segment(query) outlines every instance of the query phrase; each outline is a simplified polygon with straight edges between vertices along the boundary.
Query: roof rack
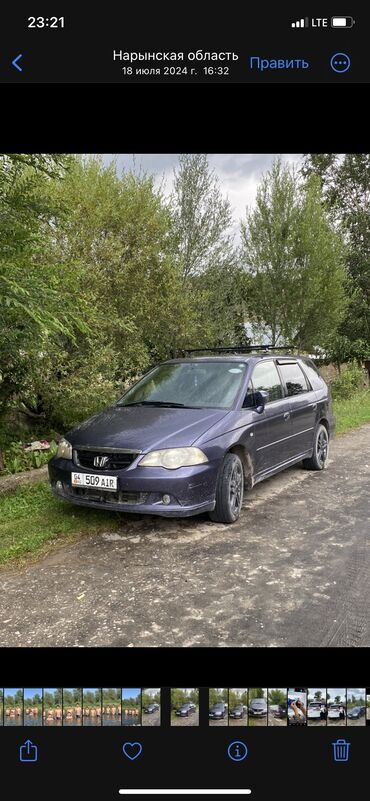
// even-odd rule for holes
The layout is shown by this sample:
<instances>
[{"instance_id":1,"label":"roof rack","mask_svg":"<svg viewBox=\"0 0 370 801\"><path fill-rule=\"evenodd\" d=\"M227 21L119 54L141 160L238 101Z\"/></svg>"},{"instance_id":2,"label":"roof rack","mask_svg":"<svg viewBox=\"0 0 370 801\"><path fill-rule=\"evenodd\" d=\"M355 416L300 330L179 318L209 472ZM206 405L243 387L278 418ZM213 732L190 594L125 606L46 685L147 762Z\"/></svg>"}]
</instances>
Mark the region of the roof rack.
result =
<instances>
[{"instance_id":1,"label":"roof rack","mask_svg":"<svg viewBox=\"0 0 370 801\"><path fill-rule=\"evenodd\" d=\"M282 346L277 347L277 346L270 347L269 345L249 345L247 346L232 346L226 347L204 348L189 349L189 348L182 349L178 351L181 355L189 354L209 352L224 353L222 352L228 353L232 352L236 353L240 353L256 351L264 353L269 353L272 351L282 351L289 352L294 350L294 346L290 345Z\"/></svg>"}]
</instances>

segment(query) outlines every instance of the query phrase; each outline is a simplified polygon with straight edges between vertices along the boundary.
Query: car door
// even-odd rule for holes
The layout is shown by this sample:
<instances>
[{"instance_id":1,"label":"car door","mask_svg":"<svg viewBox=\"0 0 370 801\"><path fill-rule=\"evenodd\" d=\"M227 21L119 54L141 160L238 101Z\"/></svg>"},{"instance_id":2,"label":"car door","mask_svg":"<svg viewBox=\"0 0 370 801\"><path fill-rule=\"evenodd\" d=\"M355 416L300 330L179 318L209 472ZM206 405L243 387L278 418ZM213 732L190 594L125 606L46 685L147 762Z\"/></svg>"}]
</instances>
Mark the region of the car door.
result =
<instances>
[{"instance_id":1,"label":"car door","mask_svg":"<svg viewBox=\"0 0 370 801\"><path fill-rule=\"evenodd\" d=\"M291 439L289 443L289 453L291 458L296 457L312 449L314 433L316 425L317 413L317 401L316 394L311 387L297 360L291 359L277 359L277 362L284 386L285 394L289 399L291 416Z\"/></svg>"},{"instance_id":2,"label":"car door","mask_svg":"<svg viewBox=\"0 0 370 801\"><path fill-rule=\"evenodd\" d=\"M243 405L252 408L252 417L254 444L254 456L255 460L254 471L256 476L284 463L288 457L288 444L291 433L290 406L289 399L284 397L283 389L279 373L273 359L263 359L255 365L245 401ZM256 391L266 391L269 395L269 399L265 406L264 411L260 414L254 411L255 401L255 395Z\"/></svg>"}]
</instances>

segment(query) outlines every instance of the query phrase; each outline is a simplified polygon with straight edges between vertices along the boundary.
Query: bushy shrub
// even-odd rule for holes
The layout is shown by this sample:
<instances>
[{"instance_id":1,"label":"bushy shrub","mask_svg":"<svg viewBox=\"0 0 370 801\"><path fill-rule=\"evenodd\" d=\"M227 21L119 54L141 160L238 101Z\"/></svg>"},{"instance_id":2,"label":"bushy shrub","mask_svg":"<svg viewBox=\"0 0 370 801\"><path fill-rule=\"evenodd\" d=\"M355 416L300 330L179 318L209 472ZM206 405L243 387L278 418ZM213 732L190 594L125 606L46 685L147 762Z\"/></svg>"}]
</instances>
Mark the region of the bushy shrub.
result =
<instances>
[{"instance_id":1,"label":"bushy shrub","mask_svg":"<svg viewBox=\"0 0 370 801\"><path fill-rule=\"evenodd\" d=\"M364 371L360 368L356 362L353 362L335 378L332 381L330 385L332 396L334 400L343 400L351 398L354 394L364 388L365 384L365 380Z\"/></svg>"},{"instance_id":2,"label":"bushy shrub","mask_svg":"<svg viewBox=\"0 0 370 801\"><path fill-rule=\"evenodd\" d=\"M3 455L4 459L5 474L12 474L29 470L41 467L46 464L57 451L57 445L55 441L51 441L49 451L25 451L24 446L22 442L14 442L5 450Z\"/></svg>"}]
</instances>

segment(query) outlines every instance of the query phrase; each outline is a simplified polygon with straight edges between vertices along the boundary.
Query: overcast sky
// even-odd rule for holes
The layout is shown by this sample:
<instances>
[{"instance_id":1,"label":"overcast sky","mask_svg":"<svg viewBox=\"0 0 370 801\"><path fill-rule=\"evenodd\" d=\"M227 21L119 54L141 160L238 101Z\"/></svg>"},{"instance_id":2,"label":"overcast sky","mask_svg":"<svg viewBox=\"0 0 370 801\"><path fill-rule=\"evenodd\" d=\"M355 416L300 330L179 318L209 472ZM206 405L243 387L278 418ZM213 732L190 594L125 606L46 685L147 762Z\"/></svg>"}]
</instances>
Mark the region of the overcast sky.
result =
<instances>
[{"instance_id":1,"label":"overcast sky","mask_svg":"<svg viewBox=\"0 0 370 801\"><path fill-rule=\"evenodd\" d=\"M246 206L253 206L255 200L256 190L262 174L270 168L274 159L280 155L283 161L293 165L299 165L303 154L209 154L208 159L210 165L215 172L219 179L222 192L229 198L234 214L236 228L240 220L245 214ZM104 154L105 164L116 158L118 171L135 168L135 170L155 174L158 186L163 180L166 194L171 193L173 178L173 171L178 162L179 154Z\"/></svg>"}]
</instances>

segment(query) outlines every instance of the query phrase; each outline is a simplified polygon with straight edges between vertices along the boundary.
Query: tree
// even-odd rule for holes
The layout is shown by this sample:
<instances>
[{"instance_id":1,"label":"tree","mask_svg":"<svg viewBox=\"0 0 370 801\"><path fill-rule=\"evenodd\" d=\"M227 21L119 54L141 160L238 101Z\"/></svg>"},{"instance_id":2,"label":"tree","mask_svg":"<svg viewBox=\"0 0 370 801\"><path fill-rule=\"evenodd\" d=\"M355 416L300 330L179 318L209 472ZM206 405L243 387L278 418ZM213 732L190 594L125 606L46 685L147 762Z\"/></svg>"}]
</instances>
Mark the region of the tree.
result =
<instances>
[{"instance_id":1,"label":"tree","mask_svg":"<svg viewBox=\"0 0 370 801\"><path fill-rule=\"evenodd\" d=\"M346 262L348 273L348 292L351 296L346 315L339 329L339 335L357 343L355 357L361 358L365 348L369 354L370 346L370 154L357 153L342 156L330 154L308 154L304 160L303 170L306 175L316 174L322 183L324 202L337 226L343 233L347 246Z\"/></svg>"},{"instance_id":2,"label":"tree","mask_svg":"<svg viewBox=\"0 0 370 801\"><path fill-rule=\"evenodd\" d=\"M222 197L217 178L209 166L206 154L181 154L179 161L179 167L175 170L172 203L173 220L176 252L183 280L202 274L211 266L225 262L232 251L230 231L232 220L231 208L228 200Z\"/></svg>"},{"instance_id":3,"label":"tree","mask_svg":"<svg viewBox=\"0 0 370 801\"><path fill-rule=\"evenodd\" d=\"M244 306L241 288L242 274L233 241L231 204L228 199L223 197L217 176L210 168L206 154L180 155L179 166L175 171L174 190L170 202L173 224L175 257L182 277L182 281L189 300L192 325L189 332L196 344L208 346L235 344L245 344L244 319Z\"/></svg>"},{"instance_id":4,"label":"tree","mask_svg":"<svg viewBox=\"0 0 370 801\"><path fill-rule=\"evenodd\" d=\"M343 261L343 246L341 238L333 229L322 205L319 182L315 177L309 179L303 184L292 170L277 160L270 171L264 176L258 189L255 209L247 215L247 220L242 225L242 254L245 270L245 293L250 322L265 340L269 340L272 346L292 343L298 348L308 350L323 343L337 327L342 317L345 304L344 282L346 277Z\"/></svg>"},{"instance_id":5,"label":"tree","mask_svg":"<svg viewBox=\"0 0 370 801\"><path fill-rule=\"evenodd\" d=\"M12 399L27 382L30 365L37 365L37 356L46 337L52 342L59 334L71 339L82 325L78 300L68 293L68 276L55 261L51 262L46 244L50 239L58 209L51 199L50 192L51 183L61 183L70 165L70 159L48 156L7 155L1 154L0 159L0 427ZM60 302L64 292L64 303Z\"/></svg>"},{"instance_id":6,"label":"tree","mask_svg":"<svg viewBox=\"0 0 370 801\"><path fill-rule=\"evenodd\" d=\"M55 202L69 211L55 231L51 247L53 257L66 273L74 275L74 290L85 310L88 330L75 341L61 335L56 346L46 343L32 385L33 394L42 399L42 405L55 424L63 428L72 425L113 401L123 390L128 381L141 373L154 362L169 356L175 339L183 343L188 324L187 303L181 288L179 272L173 261L170 213L150 176L138 176L128 172L118 177L115 164L106 167L98 157L75 161L64 182L54 186Z\"/></svg>"},{"instance_id":7,"label":"tree","mask_svg":"<svg viewBox=\"0 0 370 801\"><path fill-rule=\"evenodd\" d=\"M228 688L209 688L209 706L212 706L218 703L228 703ZM194 702L197 703L197 701Z\"/></svg>"},{"instance_id":8,"label":"tree","mask_svg":"<svg viewBox=\"0 0 370 801\"><path fill-rule=\"evenodd\" d=\"M278 689L271 689L268 693L268 698L269 704L274 705L286 705L287 701L286 698L287 694L286 690Z\"/></svg>"},{"instance_id":9,"label":"tree","mask_svg":"<svg viewBox=\"0 0 370 801\"><path fill-rule=\"evenodd\" d=\"M267 690L262 688L249 688L249 701L251 701L257 698L266 698L266 696Z\"/></svg>"}]
</instances>

